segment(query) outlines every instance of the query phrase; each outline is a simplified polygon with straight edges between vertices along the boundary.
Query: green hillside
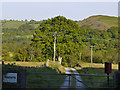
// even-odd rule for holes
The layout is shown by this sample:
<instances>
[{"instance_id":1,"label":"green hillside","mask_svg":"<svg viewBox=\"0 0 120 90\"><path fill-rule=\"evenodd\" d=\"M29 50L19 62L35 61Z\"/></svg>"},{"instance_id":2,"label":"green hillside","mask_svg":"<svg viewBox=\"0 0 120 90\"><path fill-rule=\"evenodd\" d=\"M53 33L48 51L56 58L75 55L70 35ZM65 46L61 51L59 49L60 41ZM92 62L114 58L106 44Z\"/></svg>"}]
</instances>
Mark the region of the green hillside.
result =
<instances>
[{"instance_id":1,"label":"green hillside","mask_svg":"<svg viewBox=\"0 0 120 90\"><path fill-rule=\"evenodd\" d=\"M28 24L36 28L39 26L40 21L36 21L32 20L28 21L24 21L12 20L1 20L2 22L2 28L6 28L11 29L12 28L17 29L22 25L27 23Z\"/></svg>"},{"instance_id":2,"label":"green hillside","mask_svg":"<svg viewBox=\"0 0 120 90\"><path fill-rule=\"evenodd\" d=\"M119 18L110 16L96 15L98 16L94 16L88 17L88 18L78 22L77 23L79 26L88 25L94 29L105 30L109 29L109 28L114 26L115 27L119 26L118 25L118 19Z\"/></svg>"},{"instance_id":3,"label":"green hillside","mask_svg":"<svg viewBox=\"0 0 120 90\"><path fill-rule=\"evenodd\" d=\"M1 20L2 24L2 41L3 47L4 45L8 47L9 51L11 52L15 51L18 47L22 47L26 45L30 44L32 36L36 29L40 25L41 21L36 21L32 20L28 21L26 19L26 21L10 20Z\"/></svg>"},{"instance_id":4,"label":"green hillside","mask_svg":"<svg viewBox=\"0 0 120 90\"><path fill-rule=\"evenodd\" d=\"M10 20L12 21L8 20L2 20L2 27L5 28L17 28L23 24L27 23L27 21L20 21Z\"/></svg>"}]
</instances>

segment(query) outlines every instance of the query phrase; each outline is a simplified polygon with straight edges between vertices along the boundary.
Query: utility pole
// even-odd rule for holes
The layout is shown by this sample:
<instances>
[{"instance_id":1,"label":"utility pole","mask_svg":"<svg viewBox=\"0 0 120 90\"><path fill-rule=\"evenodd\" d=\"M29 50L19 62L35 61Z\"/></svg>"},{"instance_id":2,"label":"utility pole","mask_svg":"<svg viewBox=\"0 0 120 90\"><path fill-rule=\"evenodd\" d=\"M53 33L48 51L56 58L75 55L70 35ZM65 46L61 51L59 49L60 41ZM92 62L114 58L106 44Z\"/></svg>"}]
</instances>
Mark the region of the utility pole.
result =
<instances>
[{"instance_id":1,"label":"utility pole","mask_svg":"<svg viewBox=\"0 0 120 90\"><path fill-rule=\"evenodd\" d=\"M56 40L57 32L54 32L54 36L53 34L54 38L54 53L53 60L55 63L55 52L56 44Z\"/></svg>"},{"instance_id":2,"label":"utility pole","mask_svg":"<svg viewBox=\"0 0 120 90\"><path fill-rule=\"evenodd\" d=\"M92 59L93 51L93 47L96 47L94 46L90 46L91 50L91 69L92 67Z\"/></svg>"}]
</instances>

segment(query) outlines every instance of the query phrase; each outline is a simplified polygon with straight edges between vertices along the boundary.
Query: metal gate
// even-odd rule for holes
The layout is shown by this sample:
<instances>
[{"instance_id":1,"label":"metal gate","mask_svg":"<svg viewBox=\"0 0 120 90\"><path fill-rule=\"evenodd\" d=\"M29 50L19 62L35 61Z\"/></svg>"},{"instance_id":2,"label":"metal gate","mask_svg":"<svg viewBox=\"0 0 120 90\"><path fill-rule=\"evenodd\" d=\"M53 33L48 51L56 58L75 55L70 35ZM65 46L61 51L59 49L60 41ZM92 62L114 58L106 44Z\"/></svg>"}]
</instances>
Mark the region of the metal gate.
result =
<instances>
[{"instance_id":1,"label":"metal gate","mask_svg":"<svg viewBox=\"0 0 120 90\"><path fill-rule=\"evenodd\" d=\"M54 73L49 73L33 72L27 72L27 88L111 88L115 87L113 86L113 82L111 81L107 81L107 77L111 77L112 79L112 75L97 75L81 74L70 74L58 73L60 74ZM85 81L77 79L76 76L93 77L99 77L97 78L102 77L106 77L106 80L104 81ZM97 83L95 84L100 83L105 84L105 86L103 87L104 86L99 87L95 86L90 86L86 84L86 82L89 83ZM77 86L76 83L81 83L82 86ZM66 85L63 85L64 82L67 82ZM67 78L69 79L66 79Z\"/></svg>"}]
</instances>

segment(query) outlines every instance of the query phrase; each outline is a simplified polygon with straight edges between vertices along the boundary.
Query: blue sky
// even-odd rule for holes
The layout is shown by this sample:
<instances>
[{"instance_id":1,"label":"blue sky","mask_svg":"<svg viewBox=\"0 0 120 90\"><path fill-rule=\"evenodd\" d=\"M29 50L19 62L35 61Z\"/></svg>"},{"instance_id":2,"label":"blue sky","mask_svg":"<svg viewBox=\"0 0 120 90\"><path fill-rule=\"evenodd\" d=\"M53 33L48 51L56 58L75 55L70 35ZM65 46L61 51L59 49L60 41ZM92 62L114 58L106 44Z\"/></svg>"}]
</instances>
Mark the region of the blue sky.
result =
<instances>
[{"instance_id":1,"label":"blue sky","mask_svg":"<svg viewBox=\"0 0 120 90\"><path fill-rule=\"evenodd\" d=\"M3 2L2 5L2 19L6 19L23 20L27 19L30 20L32 19L37 20L41 20L51 18L59 15L62 16L63 16L69 19L76 20L82 20L90 16L95 15L101 15L116 16L117 18L118 14L118 2Z\"/></svg>"}]
</instances>

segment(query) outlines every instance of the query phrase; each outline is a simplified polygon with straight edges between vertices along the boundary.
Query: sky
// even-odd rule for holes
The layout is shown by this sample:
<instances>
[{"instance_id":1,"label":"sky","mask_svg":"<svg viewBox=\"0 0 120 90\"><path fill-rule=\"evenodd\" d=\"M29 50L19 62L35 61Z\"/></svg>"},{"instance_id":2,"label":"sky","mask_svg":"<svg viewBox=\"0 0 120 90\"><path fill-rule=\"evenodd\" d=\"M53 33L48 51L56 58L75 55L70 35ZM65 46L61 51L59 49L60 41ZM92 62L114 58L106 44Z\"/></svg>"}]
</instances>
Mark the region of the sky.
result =
<instances>
[{"instance_id":1,"label":"sky","mask_svg":"<svg viewBox=\"0 0 120 90\"><path fill-rule=\"evenodd\" d=\"M1 5L2 3L2 7L1 9L2 17L1 15L2 20L4 19L11 20L9 19L20 20L24 20L26 19L31 20L31 19L39 21L40 20L51 18L52 18L59 15L62 16L67 17L65 18L79 21L77 20L82 20L90 16L97 15L98 15L116 16L117 17L118 15L118 1L116 0L109 0L109 2L106 0L101 0L101 2L96 2L100 0L87 0L83 2L83 0L79 0L79 3L78 0L69 0L69 2L66 0L59 0L56 2L53 0L49 0L49 3L48 0L44 0L44 3L43 0L24 0L16 0L18 1L12 0L2 0ZM65 1L67 2L64 2Z\"/></svg>"},{"instance_id":2,"label":"sky","mask_svg":"<svg viewBox=\"0 0 120 90\"><path fill-rule=\"evenodd\" d=\"M120 0L1 0L1 2L118 2Z\"/></svg>"}]
</instances>

